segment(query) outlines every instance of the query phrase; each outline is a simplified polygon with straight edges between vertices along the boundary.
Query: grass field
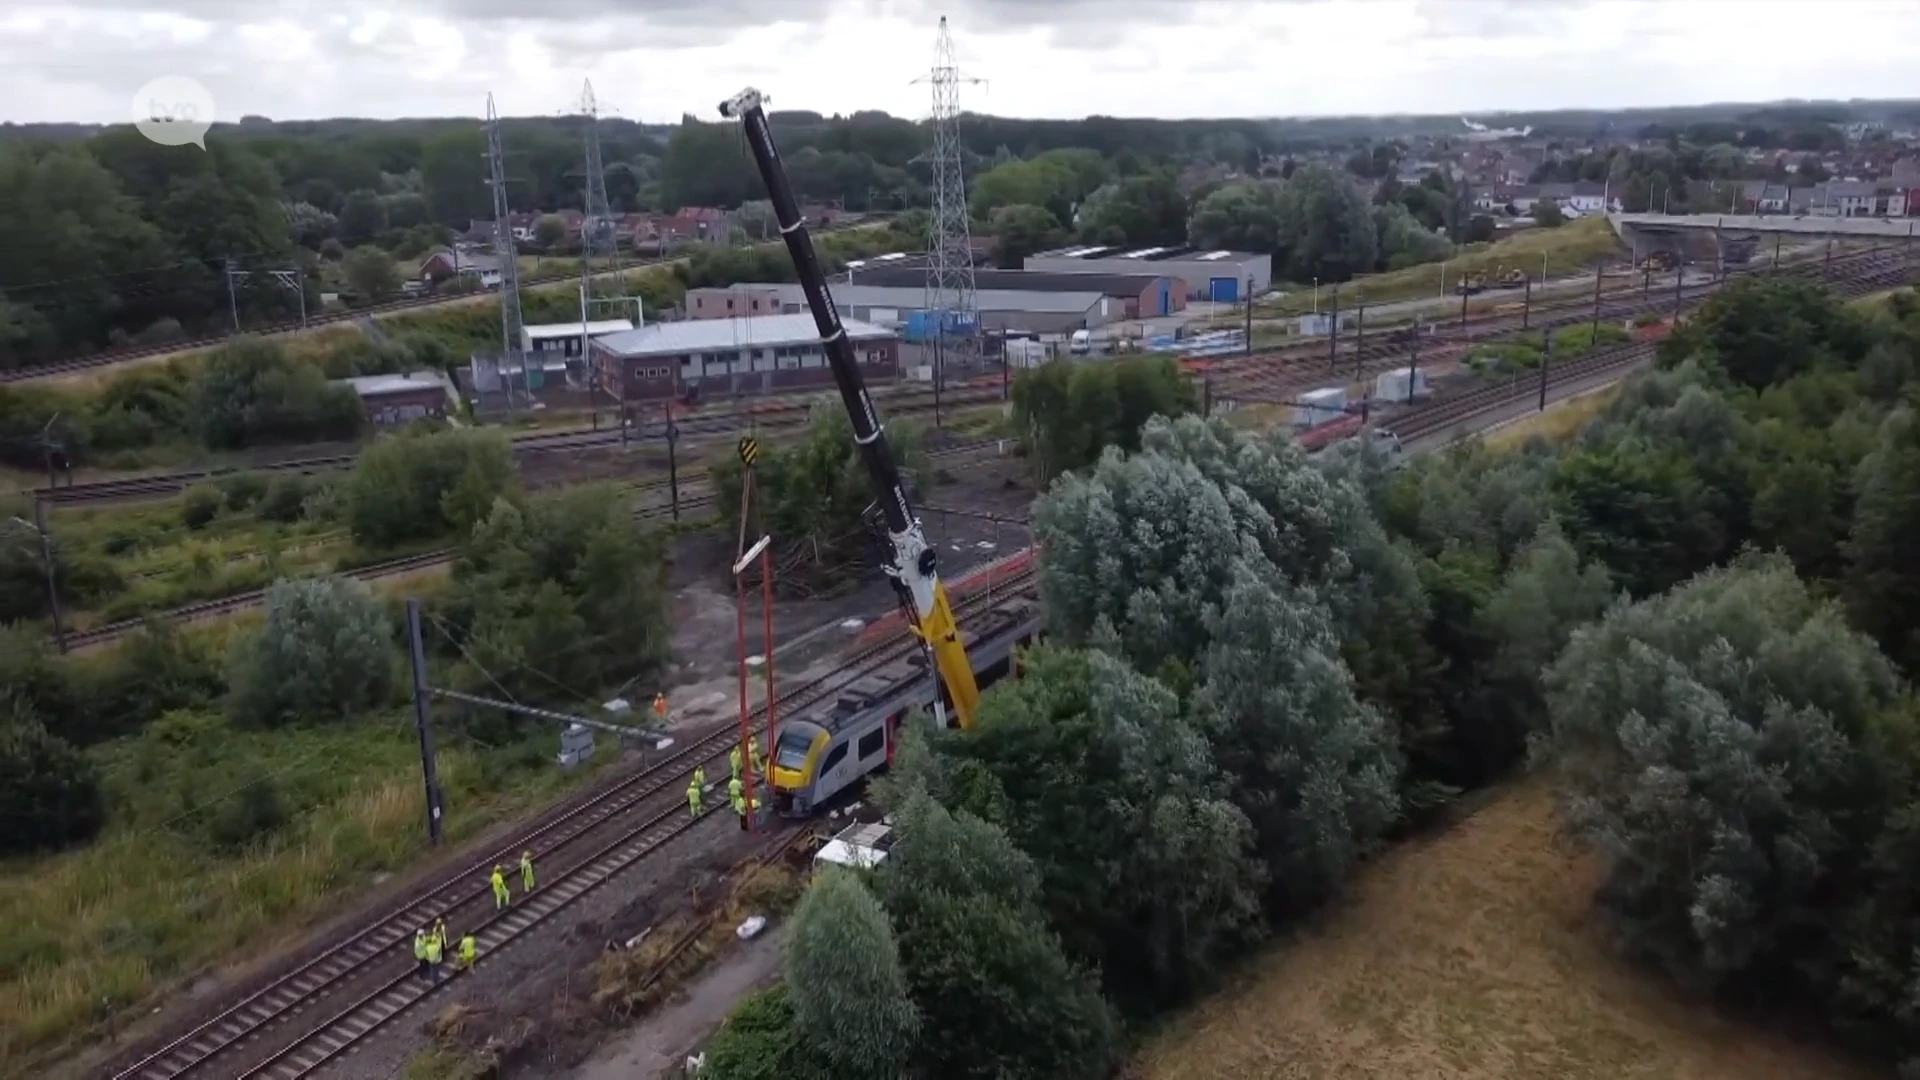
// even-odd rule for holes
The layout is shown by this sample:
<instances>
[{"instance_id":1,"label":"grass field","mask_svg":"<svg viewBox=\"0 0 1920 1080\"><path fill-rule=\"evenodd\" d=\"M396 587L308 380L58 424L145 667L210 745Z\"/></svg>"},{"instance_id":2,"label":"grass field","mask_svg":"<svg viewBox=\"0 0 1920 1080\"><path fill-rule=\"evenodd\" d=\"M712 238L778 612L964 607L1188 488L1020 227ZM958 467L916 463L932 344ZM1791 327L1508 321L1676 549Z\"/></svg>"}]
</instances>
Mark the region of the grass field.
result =
<instances>
[{"instance_id":1,"label":"grass field","mask_svg":"<svg viewBox=\"0 0 1920 1080\"><path fill-rule=\"evenodd\" d=\"M425 855L418 750L410 715L397 710L357 720L269 732L235 728L212 714L174 714L144 734L97 748L114 809L109 832L83 850L0 864L0 1022L0 1077L16 1078L103 1028L107 1016L132 1017L162 1003L199 971L287 944L313 921L337 913L339 901L369 887L380 873L405 869ZM443 725L437 763L447 796L447 839L462 840L546 800L585 776L542 767L550 741L535 737L523 746L483 749Z\"/></svg>"},{"instance_id":2,"label":"grass field","mask_svg":"<svg viewBox=\"0 0 1920 1080\"><path fill-rule=\"evenodd\" d=\"M1554 229L1534 229L1489 244L1469 245L1444 265L1449 289L1466 272L1481 271L1491 279L1503 268L1520 268L1533 278L1537 290L1543 265L1548 278L1590 272L1595 261L1620 251L1618 241L1606 219L1588 218ZM1357 278L1339 286L1341 308L1440 296L1441 264L1433 263ZM1297 289L1258 310L1261 316L1296 315L1310 311L1316 304L1311 291ZM1328 288L1322 287L1317 302L1323 310L1329 303Z\"/></svg>"},{"instance_id":3,"label":"grass field","mask_svg":"<svg viewBox=\"0 0 1920 1080\"><path fill-rule=\"evenodd\" d=\"M1430 1080L1859 1080L1883 1074L1686 997L1656 977L1635 971L1614 957L1590 913L1599 868L1562 838L1547 785L1536 780L1496 795L1485 808L1441 835L1400 845L1361 873L1349 896L1318 926L1255 961L1236 984L1190 1011L1142 1049L1131 1075L1144 1080L1399 1078Z\"/></svg>"}]
</instances>

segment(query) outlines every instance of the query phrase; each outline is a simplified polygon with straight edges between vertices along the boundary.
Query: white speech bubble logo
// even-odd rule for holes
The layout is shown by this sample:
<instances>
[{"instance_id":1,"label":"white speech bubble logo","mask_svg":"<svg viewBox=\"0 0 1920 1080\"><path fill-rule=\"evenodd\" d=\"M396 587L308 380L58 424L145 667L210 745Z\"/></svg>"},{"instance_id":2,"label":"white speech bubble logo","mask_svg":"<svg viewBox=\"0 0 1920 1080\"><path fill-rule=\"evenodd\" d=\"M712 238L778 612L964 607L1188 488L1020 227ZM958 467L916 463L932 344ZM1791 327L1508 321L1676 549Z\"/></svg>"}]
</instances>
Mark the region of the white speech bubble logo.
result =
<instances>
[{"instance_id":1,"label":"white speech bubble logo","mask_svg":"<svg viewBox=\"0 0 1920 1080\"><path fill-rule=\"evenodd\" d=\"M160 145L176 146L193 145L205 150L205 135L214 122L215 108L212 94L204 85L190 78L170 75L151 80L136 93L131 104L133 123L143 136Z\"/></svg>"}]
</instances>

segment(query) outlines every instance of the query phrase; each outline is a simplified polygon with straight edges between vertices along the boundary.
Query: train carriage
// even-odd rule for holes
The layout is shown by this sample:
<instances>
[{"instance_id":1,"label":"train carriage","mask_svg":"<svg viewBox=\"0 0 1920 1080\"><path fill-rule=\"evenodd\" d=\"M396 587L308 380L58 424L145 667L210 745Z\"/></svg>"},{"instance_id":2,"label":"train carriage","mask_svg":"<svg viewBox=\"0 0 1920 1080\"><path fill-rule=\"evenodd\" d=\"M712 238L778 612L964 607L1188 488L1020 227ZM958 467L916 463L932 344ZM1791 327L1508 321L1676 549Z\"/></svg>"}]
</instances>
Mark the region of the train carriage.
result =
<instances>
[{"instance_id":1,"label":"train carriage","mask_svg":"<svg viewBox=\"0 0 1920 1080\"><path fill-rule=\"evenodd\" d=\"M834 700L779 721L770 765L774 809L785 817L806 817L893 761L901 725L916 709L931 712L940 683L928 672L925 655L918 651L846 685ZM976 629L962 634L982 688L1014 672L1017 649L1036 640L1040 630L1041 608L1035 596L1015 596L995 605L975 622Z\"/></svg>"}]
</instances>

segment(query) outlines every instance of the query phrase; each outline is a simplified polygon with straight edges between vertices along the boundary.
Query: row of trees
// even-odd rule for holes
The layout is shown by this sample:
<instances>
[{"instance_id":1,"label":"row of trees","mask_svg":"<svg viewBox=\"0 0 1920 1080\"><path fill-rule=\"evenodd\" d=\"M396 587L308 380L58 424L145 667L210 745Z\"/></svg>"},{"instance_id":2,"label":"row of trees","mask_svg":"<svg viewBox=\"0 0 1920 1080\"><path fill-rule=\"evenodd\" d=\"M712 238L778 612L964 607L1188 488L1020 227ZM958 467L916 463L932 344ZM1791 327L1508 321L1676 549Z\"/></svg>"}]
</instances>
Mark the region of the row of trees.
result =
<instances>
[{"instance_id":1,"label":"row of trees","mask_svg":"<svg viewBox=\"0 0 1920 1080\"><path fill-rule=\"evenodd\" d=\"M1907 409L1920 351L1920 305L1896 301L1890 318L1868 319L1805 287L1750 283L1716 301L1665 348L1666 370L1637 382L1576 443L1495 454L1472 447L1390 469L1368 445L1350 444L1310 461L1284 437L1251 437L1216 421L1155 419L1054 484L1033 508L1052 643L1030 654L1022 680L990 690L975 730L908 740L878 797L895 812L899 847L877 874L825 874L795 915L785 958L788 987L753 1000L717 1037L707 1066L721 1076L1100 1076L1118 1052L1120 1033L1203 990L1251 943L1328 899L1367 848L1418 823L1457 792L1507 776L1533 745L1568 778L1570 819L1605 855L1611 874L1599 897L1632 947L1686 978L1768 1003L1817 1001L1837 1028L1883 1049L1915 1049L1905 1005L1916 987L1911 872L1916 771L1908 563L1898 557L1920 459ZM1112 399L1057 397L1060 430L1030 433L1033 444L1097 429ZM1787 554L1740 556L1747 544Z\"/></svg>"},{"instance_id":2,"label":"row of trees","mask_svg":"<svg viewBox=\"0 0 1920 1080\"><path fill-rule=\"evenodd\" d=\"M1195 244L1273 253L1275 276L1301 281L1339 282L1358 274L1446 258L1453 246L1410 208L1412 200L1389 197L1376 204L1348 178L1328 167L1311 163L1296 170L1285 181L1249 181L1230 184L1206 196L1195 205L1189 229ZM1434 213L1440 222L1453 220L1451 202L1439 202ZM1427 187L1417 185L1418 203L1424 210L1429 202Z\"/></svg>"},{"instance_id":3,"label":"row of trees","mask_svg":"<svg viewBox=\"0 0 1920 1080\"><path fill-rule=\"evenodd\" d=\"M371 545L452 538L457 550L450 592L434 608L429 642L440 683L482 694L570 709L626 679L652 674L665 662L670 635L665 602L669 561L662 539L635 526L626 494L614 485L591 485L528 499L514 486L507 443L498 434L452 431L401 438L377 446L339 487L341 514L356 538ZM222 653L207 640L153 624L101 658L60 661L51 656L39 628L19 624L0 633L0 775L9 778L5 806L11 824L0 853L56 849L90 839L109 817L97 770L80 749L136 736L149 755L201 739L208 723L228 723L253 730L339 721L397 704L403 660L397 604L344 577L282 580L267 590L261 626L232 635ZM215 831L223 848L243 845L288 820L278 798L249 781L212 813L203 813L207 792L181 791L178 812ZM494 748L538 742L541 726L489 711L460 709L445 714L452 728ZM539 749L523 761L546 761Z\"/></svg>"}]
</instances>

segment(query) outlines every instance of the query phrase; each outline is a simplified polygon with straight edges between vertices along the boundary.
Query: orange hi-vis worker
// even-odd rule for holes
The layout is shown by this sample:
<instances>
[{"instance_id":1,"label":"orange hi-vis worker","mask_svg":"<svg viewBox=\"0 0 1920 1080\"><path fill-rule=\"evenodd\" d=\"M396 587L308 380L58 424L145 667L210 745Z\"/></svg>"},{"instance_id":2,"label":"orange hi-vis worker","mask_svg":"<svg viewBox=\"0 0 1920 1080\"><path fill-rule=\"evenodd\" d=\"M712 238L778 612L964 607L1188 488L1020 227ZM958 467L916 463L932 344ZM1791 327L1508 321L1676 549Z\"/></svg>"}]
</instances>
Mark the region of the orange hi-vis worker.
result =
<instances>
[{"instance_id":1,"label":"orange hi-vis worker","mask_svg":"<svg viewBox=\"0 0 1920 1080\"><path fill-rule=\"evenodd\" d=\"M668 715L668 703L664 692L657 692L652 706L656 719L662 722L666 722Z\"/></svg>"}]
</instances>

